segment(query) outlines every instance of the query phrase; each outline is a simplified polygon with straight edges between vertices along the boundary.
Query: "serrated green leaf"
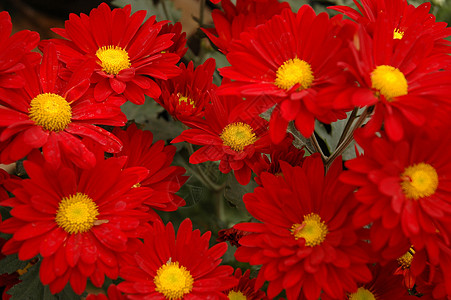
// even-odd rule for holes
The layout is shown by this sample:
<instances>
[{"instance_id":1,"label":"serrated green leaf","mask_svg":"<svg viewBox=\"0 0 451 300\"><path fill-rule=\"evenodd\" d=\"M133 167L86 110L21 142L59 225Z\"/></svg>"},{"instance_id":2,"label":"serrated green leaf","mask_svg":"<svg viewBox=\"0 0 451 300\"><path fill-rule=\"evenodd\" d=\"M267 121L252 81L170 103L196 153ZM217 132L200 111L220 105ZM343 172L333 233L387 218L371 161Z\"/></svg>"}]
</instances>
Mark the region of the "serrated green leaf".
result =
<instances>
[{"instance_id":1,"label":"serrated green leaf","mask_svg":"<svg viewBox=\"0 0 451 300\"><path fill-rule=\"evenodd\" d=\"M2 274L6 273L11 274L17 271L18 270L23 269L28 263L28 261L20 261L17 254L13 254L7 256L1 260L0 261L0 273Z\"/></svg>"},{"instance_id":2,"label":"serrated green leaf","mask_svg":"<svg viewBox=\"0 0 451 300\"><path fill-rule=\"evenodd\" d=\"M44 298L44 287L41 283L39 277L39 270L40 264L39 262L29 268L27 272L20 277L21 282L13 286L7 293L11 295L11 300L56 300L53 298Z\"/></svg>"}]
</instances>

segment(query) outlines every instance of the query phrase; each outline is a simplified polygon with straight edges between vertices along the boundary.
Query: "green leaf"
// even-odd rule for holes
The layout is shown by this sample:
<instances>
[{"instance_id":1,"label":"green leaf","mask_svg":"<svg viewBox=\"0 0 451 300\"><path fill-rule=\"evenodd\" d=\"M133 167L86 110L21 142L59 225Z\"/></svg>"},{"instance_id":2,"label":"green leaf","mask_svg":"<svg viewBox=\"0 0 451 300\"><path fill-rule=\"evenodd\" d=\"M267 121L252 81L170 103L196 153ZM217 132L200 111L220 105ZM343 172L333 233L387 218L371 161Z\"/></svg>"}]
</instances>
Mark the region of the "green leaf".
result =
<instances>
[{"instance_id":1,"label":"green leaf","mask_svg":"<svg viewBox=\"0 0 451 300\"><path fill-rule=\"evenodd\" d=\"M10 300L80 300L82 296L87 294L83 293L81 296L76 294L72 289L68 283L61 293L55 295L51 293L48 285L44 286L40 281L39 272L41 262L40 260L28 269L20 278L21 282L13 286L7 293L12 296Z\"/></svg>"},{"instance_id":2,"label":"green leaf","mask_svg":"<svg viewBox=\"0 0 451 300\"><path fill-rule=\"evenodd\" d=\"M40 262L39 262L29 268L27 272L20 277L21 282L13 286L7 293L11 295L11 300L53 300L56 298L45 298L44 287L41 283L39 277L39 272Z\"/></svg>"},{"instance_id":3,"label":"green leaf","mask_svg":"<svg viewBox=\"0 0 451 300\"><path fill-rule=\"evenodd\" d=\"M7 256L1 260L0 261L0 269L2 274L6 273L11 274L17 271L18 270L23 269L28 263L28 261L23 261L18 259L18 255L17 254L13 254Z\"/></svg>"}]
</instances>

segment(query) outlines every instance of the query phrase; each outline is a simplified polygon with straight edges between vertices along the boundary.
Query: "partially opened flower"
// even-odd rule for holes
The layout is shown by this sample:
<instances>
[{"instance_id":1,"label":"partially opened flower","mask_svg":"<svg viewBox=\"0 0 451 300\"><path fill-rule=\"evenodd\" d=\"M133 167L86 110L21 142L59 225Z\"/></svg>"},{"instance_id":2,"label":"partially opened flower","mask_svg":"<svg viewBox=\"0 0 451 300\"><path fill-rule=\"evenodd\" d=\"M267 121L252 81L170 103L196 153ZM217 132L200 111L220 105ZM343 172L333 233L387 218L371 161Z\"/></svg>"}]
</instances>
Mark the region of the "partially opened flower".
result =
<instances>
[{"instance_id":1,"label":"partially opened flower","mask_svg":"<svg viewBox=\"0 0 451 300\"><path fill-rule=\"evenodd\" d=\"M316 95L318 91L331 85L340 85L345 83L347 79L346 74L337 63L342 56L347 57L346 41L356 29L353 23L342 24L340 15L331 19L326 13L316 14L310 6L304 4L296 14L287 9L267 22L241 34L240 39L231 44L227 58L231 65L220 69L220 75L235 81L222 85L218 90L218 94L231 94L245 96L253 96L253 101L247 100L246 110L250 107L256 107L259 114L277 104L271 115L270 125L271 139L278 144L284 138L288 122L294 121L297 129L306 137L310 137L314 130L315 119L328 123L347 117L343 111L334 110L332 106L319 106L316 100ZM263 95L273 100L268 101Z\"/></svg>"},{"instance_id":2,"label":"partially opened flower","mask_svg":"<svg viewBox=\"0 0 451 300\"><path fill-rule=\"evenodd\" d=\"M293 167L281 161L283 177L267 173L261 174L262 187L255 188L254 192L244 195L244 202L249 213L260 222L236 224L235 228L249 232L238 241L242 245L236 249L235 256L238 261L247 262L253 265L262 265L258 275L256 287L261 287L265 280L269 281L267 293L270 298L275 297L284 289L288 300L306 299L315 300L326 294L333 299L344 299L346 294L357 290L358 284L371 281L371 274L367 266L370 259L361 231L354 228L350 217L354 214L357 203L353 196L353 187L339 183L338 177L342 171L341 160L336 160L325 175L324 166L318 154L306 158L302 167Z\"/></svg>"},{"instance_id":3,"label":"partially opened flower","mask_svg":"<svg viewBox=\"0 0 451 300\"><path fill-rule=\"evenodd\" d=\"M23 30L11 35L12 29L11 19L7 11L2 11L0 14L0 92L2 92L2 88L15 88L22 87L25 83L24 79L16 72L25 68L22 60L38 63L40 57L38 53L30 51L37 47L39 40L39 33Z\"/></svg>"},{"instance_id":4,"label":"partially opened flower","mask_svg":"<svg viewBox=\"0 0 451 300\"><path fill-rule=\"evenodd\" d=\"M139 130L134 122L125 131L118 128L114 129L113 133L121 140L124 145L122 151L114 154L115 157L127 157L125 167L145 167L150 172L135 186L138 188L146 188L147 192L143 204L154 209L165 211L173 211L180 207L185 205L185 201L179 196L176 193L189 177L184 175L186 171L183 167L177 166L171 166L176 150L175 146L169 145L165 146L163 140L153 142L153 133L147 130Z\"/></svg>"},{"instance_id":5,"label":"partially opened flower","mask_svg":"<svg viewBox=\"0 0 451 300\"><path fill-rule=\"evenodd\" d=\"M263 172L268 172L275 175L282 175L282 171L280 165L280 161L286 162L292 166L301 166L304 160L305 152L303 148L298 148L293 145L293 137L289 135L284 141L279 144L272 145L270 156L262 154L263 159L254 164L252 168L255 174L258 175L254 179L258 185L262 185L259 177Z\"/></svg>"},{"instance_id":6,"label":"partially opened flower","mask_svg":"<svg viewBox=\"0 0 451 300\"><path fill-rule=\"evenodd\" d=\"M0 162L5 163L11 163L23 158L33 149L42 148L46 160L56 166L60 164L63 153L79 166L85 168L92 167L95 163L95 157L87 148L82 141L82 137L89 139L102 146L105 151L116 152L120 150L122 146L120 141L112 134L96 125L104 125L121 126L125 124L126 118L117 103L110 101L99 103L93 101L92 94L89 88L89 79L96 63L92 60L87 60L79 67L75 73L68 72L57 60L57 53L53 45L49 44L45 49L41 64L35 66L29 65L20 73L26 80L26 84L23 88L9 89L0 94L0 142L8 141L8 144L0 146Z\"/></svg>"},{"instance_id":7,"label":"partially opened flower","mask_svg":"<svg viewBox=\"0 0 451 300\"><path fill-rule=\"evenodd\" d=\"M91 80L95 87L94 94L96 101L103 101L112 95L119 95L136 104L144 104L144 94L154 98L160 96L161 90L152 78L166 79L178 75L179 71L176 65L180 58L176 53L165 52L173 43L172 38L174 34L159 34L161 29L165 22L155 23L155 15L143 22L147 11L141 10L131 15L131 5L111 10L105 2L90 12L89 16L82 14L78 16L70 13L69 19L65 23L65 28L53 29L53 31L65 39L51 39L50 42L54 43L58 51L60 60L67 64L70 69L76 69L85 59L95 59L97 64Z\"/></svg>"},{"instance_id":8,"label":"partially opened flower","mask_svg":"<svg viewBox=\"0 0 451 300\"><path fill-rule=\"evenodd\" d=\"M188 49L186 46L186 32L182 32L182 26L180 22L177 22L173 24L172 23L168 23L163 25L159 33L159 35L168 34L173 34L173 36L170 40L174 43L167 49L163 51L165 52L173 53L177 54L181 59L184 56Z\"/></svg>"},{"instance_id":9,"label":"partially opened flower","mask_svg":"<svg viewBox=\"0 0 451 300\"><path fill-rule=\"evenodd\" d=\"M192 118L203 118L205 107L211 100L211 92L218 87L212 83L216 64L214 58L208 58L203 64L196 67L196 70L191 60L186 67L183 63L180 64L181 74L171 79L158 81L162 91L161 97L153 99L157 102L174 118L181 121Z\"/></svg>"},{"instance_id":10,"label":"partially opened flower","mask_svg":"<svg viewBox=\"0 0 451 300\"><path fill-rule=\"evenodd\" d=\"M264 23L273 16L281 13L283 9L290 8L288 2L280 2L276 0L261 0L257 1L253 0L237 0L235 5L231 0L223 0L221 3L222 10L217 9L213 10L211 15L214 23L214 28L201 28L203 32L207 35L210 40L222 53L227 54L229 50L230 44L233 41L240 38L240 33Z\"/></svg>"},{"instance_id":11,"label":"partially opened flower","mask_svg":"<svg viewBox=\"0 0 451 300\"><path fill-rule=\"evenodd\" d=\"M261 159L260 153L267 153L270 143L266 121L259 117L250 117L247 112L232 114L232 112L236 106L244 101L239 97L231 96L225 96L221 97L213 96L211 105L208 105L205 111L205 119L193 120L183 122L193 128L184 131L171 142L175 143L183 141L203 146L191 155L189 161L194 164L201 163L207 161L220 161L219 168L221 172L226 174L233 170L236 178L240 184L245 185L249 183L252 171L251 166Z\"/></svg>"},{"instance_id":12,"label":"partially opened flower","mask_svg":"<svg viewBox=\"0 0 451 300\"><path fill-rule=\"evenodd\" d=\"M0 226L0 231L12 235L1 251L7 255L17 253L20 260L28 260L38 255L42 257L39 271L41 283L48 284L52 293L59 293L69 281L75 293L79 294L84 293L88 277L96 287L102 286L106 275L110 279L117 279L122 256L128 249L128 243L135 240L137 242L141 232L146 230L150 215L141 210L142 202L146 193L132 187L147 175L148 171L144 167L124 168L125 158L112 158L105 160L98 159L94 167L87 170L78 168L73 165L63 165L57 169L45 162L40 153L36 151L29 155L29 159L23 163L29 178L21 181L21 186L13 191L15 197L0 202L2 206L12 207L10 213L12 217L4 221Z\"/></svg>"},{"instance_id":13,"label":"partially opened flower","mask_svg":"<svg viewBox=\"0 0 451 300\"><path fill-rule=\"evenodd\" d=\"M134 264L123 267L120 276L126 280L118 285L118 289L126 294L130 300L149 299L173 300L178 299L229 299L222 292L234 286L238 281L232 276L233 268L229 266L221 265L221 258L227 250L227 245L223 242L209 248L210 231L202 235L199 230L193 230L191 221L186 219L181 223L176 236L171 222L165 226L162 222L155 222L153 228L145 235L142 247L137 250Z\"/></svg>"}]
</instances>

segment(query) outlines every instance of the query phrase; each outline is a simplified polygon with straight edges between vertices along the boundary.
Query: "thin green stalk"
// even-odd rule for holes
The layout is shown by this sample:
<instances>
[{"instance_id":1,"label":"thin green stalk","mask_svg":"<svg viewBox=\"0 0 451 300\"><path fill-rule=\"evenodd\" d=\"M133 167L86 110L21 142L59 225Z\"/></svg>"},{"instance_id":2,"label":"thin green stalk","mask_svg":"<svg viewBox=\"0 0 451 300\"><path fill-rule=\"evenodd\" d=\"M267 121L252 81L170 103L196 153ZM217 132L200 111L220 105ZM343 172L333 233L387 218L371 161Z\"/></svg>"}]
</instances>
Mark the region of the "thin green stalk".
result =
<instances>
[{"instance_id":1,"label":"thin green stalk","mask_svg":"<svg viewBox=\"0 0 451 300\"><path fill-rule=\"evenodd\" d=\"M369 108L368 106L358 118L356 123L352 128L348 135L344 139L342 143L337 146L337 148L326 161L325 165L327 170L335 159L343 153L352 141L353 139L353 135L355 130L361 127L364 123L369 113Z\"/></svg>"}]
</instances>

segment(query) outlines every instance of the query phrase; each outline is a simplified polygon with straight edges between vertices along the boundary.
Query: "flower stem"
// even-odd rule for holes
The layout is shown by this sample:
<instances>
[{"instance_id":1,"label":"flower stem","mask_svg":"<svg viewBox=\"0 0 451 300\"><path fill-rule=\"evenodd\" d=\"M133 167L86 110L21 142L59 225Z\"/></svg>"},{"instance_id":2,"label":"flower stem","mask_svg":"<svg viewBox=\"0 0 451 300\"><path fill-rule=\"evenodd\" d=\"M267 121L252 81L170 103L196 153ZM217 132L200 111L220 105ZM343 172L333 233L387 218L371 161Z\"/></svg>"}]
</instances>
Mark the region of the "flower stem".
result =
<instances>
[{"instance_id":1,"label":"flower stem","mask_svg":"<svg viewBox=\"0 0 451 300\"><path fill-rule=\"evenodd\" d=\"M361 127L364 123L369 113L369 108L371 107L367 107L358 118L357 121L351 130L343 140L337 147L336 149L326 160L325 166L327 170L336 158L342 154L353 140L354 136L353 135L355 130Z\"/></svg>"}]
</instances>

